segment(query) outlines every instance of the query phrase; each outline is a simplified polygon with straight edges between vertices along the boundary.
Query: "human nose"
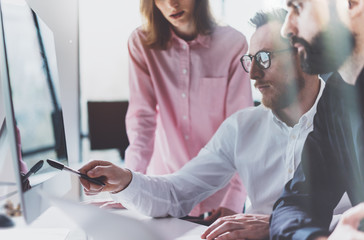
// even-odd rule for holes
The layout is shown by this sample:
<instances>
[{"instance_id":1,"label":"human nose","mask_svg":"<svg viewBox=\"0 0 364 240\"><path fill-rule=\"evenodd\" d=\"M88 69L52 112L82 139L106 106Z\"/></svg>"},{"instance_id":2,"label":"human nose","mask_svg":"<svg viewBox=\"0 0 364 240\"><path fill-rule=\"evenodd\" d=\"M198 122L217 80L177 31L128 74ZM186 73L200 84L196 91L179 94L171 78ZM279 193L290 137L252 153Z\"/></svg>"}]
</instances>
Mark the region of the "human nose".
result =
<instances>
[{"instance_id":1,"label":"human nose","mask_svg":"<svg viewBox=\"0 0 364 240\"><path fill-rule=\"evenodd\" d=\"M179 1L177 0L167 0L168 4L171 8L177 8L179 5Z\"/></svg>"},{"instance_id":2,"label":"human nose","mask_svg":"<svg viewBox=\"0 0 364 240\"><path fill-rule=\"evenodd\" d=\"M297 28L297 22L291 11L287 13L286 17L281 29L281 33L282 37L287 38L291 38L292 36L296 36L298 31Z\"/></svg>"},{"instance_id":3,"label":"human nose","mask_svg":"<svg viewBox=\"0 0 364 240\"><path fill-rule=\"evenodd\" d=\"M250 69L250 79L252 79L256 80L260 79L264 77L264 72L258 65L260 64L256 62L255 58L253 58L252 61Z\"/></svg>"}]
</instances>

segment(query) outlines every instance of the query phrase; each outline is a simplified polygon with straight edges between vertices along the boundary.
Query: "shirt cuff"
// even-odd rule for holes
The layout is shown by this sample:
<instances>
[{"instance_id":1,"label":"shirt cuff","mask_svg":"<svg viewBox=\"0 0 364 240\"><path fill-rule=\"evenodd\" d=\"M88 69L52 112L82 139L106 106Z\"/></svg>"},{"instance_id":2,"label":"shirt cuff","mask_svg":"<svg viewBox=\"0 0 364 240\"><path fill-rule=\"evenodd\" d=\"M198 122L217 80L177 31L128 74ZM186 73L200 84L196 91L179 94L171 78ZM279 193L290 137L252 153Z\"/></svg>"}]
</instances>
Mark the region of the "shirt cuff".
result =
<instances>
[{"instance_id":1,"label":"shirt cuff","mask_svg":"<svg viewBox=\"0 0 364 240\"><path fill-rule=\"evenodd\" d=\"M129 202L133 202L132 201L136 195L140 192L140 173L137 173L130 170L132 174L132 179L128 186L126 188L119 192L115 194L110 194L112 199L116 202L120 203L126 207Z\"/></svg>"},{"instance_id":2,"label":"shirt cuff","mask_svg":"<svg viewBox=\"0 0 364 240\"><path fill-rule=\"evenodd\" d=\"M315 227L307 227L298 230L295 232L292 238L292 240L297 240L312 239L315 237L324 236L328 236L329 234L327 231L321 228Z\"/></svg>"}]
</instances>

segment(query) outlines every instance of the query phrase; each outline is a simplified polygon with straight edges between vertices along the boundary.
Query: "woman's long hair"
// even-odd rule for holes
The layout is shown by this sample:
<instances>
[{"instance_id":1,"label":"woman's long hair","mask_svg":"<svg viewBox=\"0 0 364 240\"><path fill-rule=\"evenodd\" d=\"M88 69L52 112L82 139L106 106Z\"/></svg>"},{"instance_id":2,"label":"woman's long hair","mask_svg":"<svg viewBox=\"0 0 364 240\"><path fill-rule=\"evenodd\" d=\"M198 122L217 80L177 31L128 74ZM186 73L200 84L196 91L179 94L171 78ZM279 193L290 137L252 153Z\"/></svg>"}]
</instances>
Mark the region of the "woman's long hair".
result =
<instances>
[{"instance_id":1,"label":"woman's long hair","mask_svg":"<svg viewBox=\"0 0 364 240\"><path fill-rule=\"evenodd\" d=\"M144 21L143 27L147 37L144 44L145 44L151 48L160 49L166 49L171 36L170 29L170 24L165 18L155 4L154 0L140 0L140 11ZM194 21L196 25L196 33L206 35L212 32L215 25L215 21L211 13L209 4L209 0L195 0L195 7L193 15Z\"/></svg>"}]
</instances>

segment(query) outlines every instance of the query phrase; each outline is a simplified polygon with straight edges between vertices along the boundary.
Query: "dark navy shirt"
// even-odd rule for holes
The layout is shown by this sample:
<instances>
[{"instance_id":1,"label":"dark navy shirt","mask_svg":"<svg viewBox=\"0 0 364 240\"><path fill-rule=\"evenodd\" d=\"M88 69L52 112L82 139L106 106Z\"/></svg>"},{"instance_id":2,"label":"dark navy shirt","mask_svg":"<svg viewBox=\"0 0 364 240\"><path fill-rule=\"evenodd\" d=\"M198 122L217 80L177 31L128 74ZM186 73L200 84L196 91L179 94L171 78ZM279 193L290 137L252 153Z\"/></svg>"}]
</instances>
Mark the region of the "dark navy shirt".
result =
<instances>
[{"instance_id":1,"label":"dark navy shirt","mask_svg":"<svg viewBox=\"0 0 364 240\"><path fill-rule=\"evenodd\" d=\"M346 191L353 206L364 201L364 129L363 125L364 119L364 68L356 81L355 86L347 84L338 73L333 73L329 79L317 107L317 112L314 119L314 129L307 138L303 150L301 163L297 169L292 180L287 183L282 195L275 205L271 220L270 233L270 239L308 239L320 235L329 235L328 229L331 221L333 210Z\"/></svg>"}]
</instances>

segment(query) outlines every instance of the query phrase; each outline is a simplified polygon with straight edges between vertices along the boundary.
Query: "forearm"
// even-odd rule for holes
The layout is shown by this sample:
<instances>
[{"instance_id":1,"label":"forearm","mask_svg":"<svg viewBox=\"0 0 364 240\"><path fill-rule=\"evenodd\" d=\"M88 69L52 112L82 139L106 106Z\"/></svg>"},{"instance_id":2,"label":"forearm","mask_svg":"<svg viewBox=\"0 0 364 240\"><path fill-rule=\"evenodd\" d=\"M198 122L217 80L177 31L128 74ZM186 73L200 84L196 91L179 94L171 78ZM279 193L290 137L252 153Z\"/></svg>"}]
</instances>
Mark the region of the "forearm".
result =
<instances>
[{"instance_id":1,"label":"forearm","mask_svg":"<svg viewBox=\"0 0 364 240\"><path fill-rule=\"evenodd\" d=\"M169 215L175 217L179 217L186 216L192 209L195 205L211 195L221 188L231 179L233 170L226 164L222 168L218 157L210 153L204 149L200 153L197 158L189 162L180 170L173 174L161 176L147 176L133 172L133 180L127 188L114 196L115 199L126 207L134 209L146 215L157 217L161 217ZM211 171L209 175L205 172L207 163Z\"/></svg>"},{"instance_id":2,"label":"forearm","mask_svg":"<svg viewBox=\"0 0 364 240\"><path fill-rule=\"evenodd\" d=\"M323 236L328 234L327 230L323 228L317 227L312 224L312 219L308 216L301 212L290 207L280 207L279 209L275 209L273 212L270 225L270 238L273 240L289 239L298 240L305 240L312 239L312 236Z\"/></svg>"},{"instance_id":3,"label":"forearm","mask_svg":"<svg viewBox=\"0 0 364 240\"><path fill-rule=\"evenodd\" d=\"M324 209L321 203L315 205L313 200L309 195L305 194L292 193L289 189L290 189L293 180L287 183L283 194L277 202L274 207L270 224L270 236L272 240L290 239L299 240L311 239L316 236L328 236L329 233L328 229L332 214L330 214L328 209Z\"/></svg>"},{"instance_id":4,"label":"forearm","mask_svg":"<svg viewBox=\"0 0 364 240\"><path fill-rule=\"evenodd\" d=\"M187 215L193 206L192 198L190 204L180 204L180 201L183 196L183 192L176 192L173 185L166 176L146 176L140 173L132 172L133 176L133 180L130 182L129 186L119 193L111 195L114 200L123 204L126 208L135 210L145 215L155 217L163 217L167 216L180 217Z\"/></svg>"}]
</instances>

